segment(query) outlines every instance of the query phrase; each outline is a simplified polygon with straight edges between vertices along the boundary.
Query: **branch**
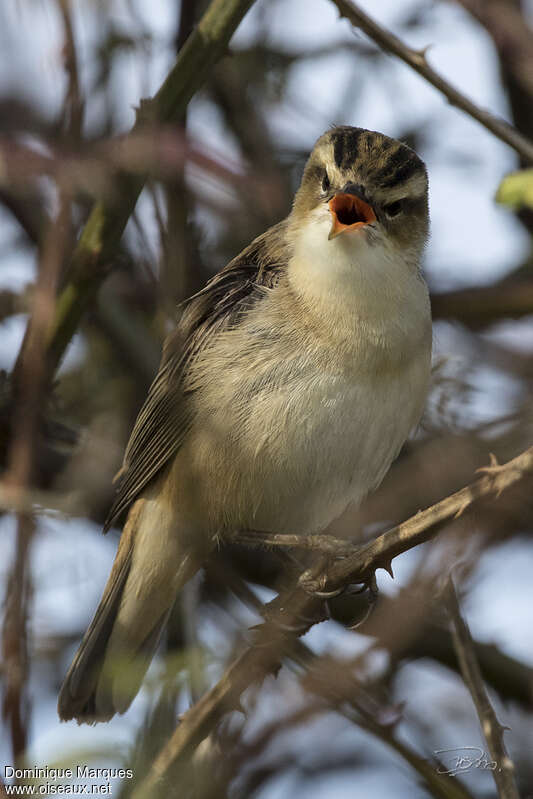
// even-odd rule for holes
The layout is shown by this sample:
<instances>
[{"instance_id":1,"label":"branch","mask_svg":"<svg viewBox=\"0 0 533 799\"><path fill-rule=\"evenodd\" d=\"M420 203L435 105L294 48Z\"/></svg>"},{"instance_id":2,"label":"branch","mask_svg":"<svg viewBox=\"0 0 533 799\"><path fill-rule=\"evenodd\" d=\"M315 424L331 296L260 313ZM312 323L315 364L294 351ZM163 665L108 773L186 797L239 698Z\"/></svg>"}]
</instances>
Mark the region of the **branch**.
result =
<instances>
[{"instance_id":1,"label":"branch","mask_svg":"<svg viewBox=\"0 0 533 799\"><path fill-rule=\"evenodd\" d=\"M304 688L326 700L328 708L334 710L393 749L416 773L429 793L437 799L473 799L472 795L464 785L453 776L439 772L427 757L422 757L396 734L396 729L403 716L401 706L388 705L381 697L368 690L353 673L350 662L345 659L335 659L328 655L315 657L310 667L301 680Z\"/></svg>"},{"instance_id":2,"label":"branch","mask_svg":"<svg viewBox=\"0 0 533 799\"><path fill-rule=\"evenodd\" d=\"M527 19L527 13L523 3L519 0L455 0L455 2L464 7L485 29L491 37L498 56L501 69L501 79L507 95L514 124L523 135L533 138L533 33ZM522 208L516 211L517 217L531 235L533 231L533 209Z\"/></svg>"},{"instance_id":3,"label":"branch","mask_svg":"<svg viewBox=\"0 0 533 799\"><path fill-rule=\"evenodd\" d=\"M65 250L71 215L70 197L60 193L57 218L50 223L44 240L31 314L13 372L13 391L14 405L6 471L3 477L3 484L12 498L16 500L27 491L34 477L38 436L41 425L41 412L46 393L47 377L45 370L44 345L45 333L54 314L56 290L60 268ZM23 757L27 742L29 717L27 620L31 585L30 554L35 525L31 513L18 513L18 521L15 554L6 589L4 618L2 632L2 653L6 668L6 684L2 704L2 716L10 730L14 764Z\"/></svg>"},{"instance_id":4,"label":"branch","mask_svg":"<svg viewBox=\"0 0 533 799\"><path fill-rule=\"evenodd\" d=\"M459 289L445 292L433 293L431 297L432 315L433 319L448 318L456 318L470 328L475 329L481 328L506 318L519 318L533 313L533 280L529 278L519 278L513 277L493 284L493 285Z\"/></svg>"},{"instance_id":5,"label":"branch","mask_svg":"<svg viewBox=\"0 0 533 799\"><path fill-rule=\"evenodd\" d=\"M144 176L132 175L120 178L113 199L95 203L72 257L69 281L58 298L55 318L46 335L47 364L51 374L58 365L85 311L108 272L124 230L144 184ZM176 63L156 95L149 101L142 102L133 131L137 131L147 123L167 123L181 115L194 94L203 84L214 65L225 52L230 38L254 0L212 0L207 10L179 53Z\"/></svg>"},{"instance_id":6,"label":"branch","mask_svg":"<svg viewBox=\"0 0 533 799\"><path fill-rule=\"evenodd\" d=\"M461 615L458 600L453 583L450 577L445 590L446 605L452 622L454 645L464 681L472 697L479 718L482 731L495 767L491 769L500 799L519 799L514 776L514 765L506 751L503 737L505 729L499 722L487 694L482 678L469 628Z\"/></svg>"},{"instance_id":7,"label":"branch","mask_svg":"<svg viewBox=\"0 0 533 799\"><path fill-rule=\"evenodd\" d=\"M379 25L356 6L352 0L332 0L339 10L341 17L345 17L355 26L362 30L384 50L395 55L403 61L423 77L447 98L450 104L458 108L476 120L488 130L519 153L524 162L533 163L533 142L521 134L507 122L494 116L489 112L480 108L459 91L428 64L425 50L420 51L410 48L392 33Z\"/></svg>"},{"instance_id":8,"label":"branch","mask_svg":"<svg viewBox=\"0 0 533 799\"><path fill-rule=\"evenodd\" d=\"M284 656L294 644L294 639L323 618L321 603L308 592L313 590L337 590L354 583L368 581L377 568L391 569L391 560L398 555L435 536L442 523L460 515L466 510L494 493L498 496L520 481L525 475L533 473L533 446L501 467L493 461L482 478L385 533L362 547L356 555L332 563L326 558L321 558L315 568L304 573L296 585L284 591L262 610L266 621L253 631L253 643L228 668L220 681L187 711L167 744L157 757L148 776L135 792L135 799L150 796L158 782L179 759L189 757L197 746L225 713L238 707L241 694L254 682L277 670Z\"/></svg>"},{"instance_id":9,"label":"branch","mask_svg":"<svg viewBox=\"0 0 533 799\"><path fill-rule=\"evenodd\" d=\"M310 591L318 590L325 591L334 590L345 585L364 581L378 568L383 568L390 572L392 558L434 537L436 533L435 527L460 516L476 502L495 493L498 498L506 490L519 481L526 475L533 472L533 446L517 457L502 465L497 464L496 459L492 455L491 466L478 470L485 473L483 477L425 510L420 512L405 522L392 528L364 546L355 554L335 563L318 578L316 569L305 572L300 578L300 584Z\"/></svg>"},{"instance_id":10,"label":"branch","mask_svg":"<svg viewBox=\"0 0 533 799\"><path fill-rule=\"evenodd\" d=\"M526 12L522 10L520 4L507 1L502 2L498 0L490 2L483 0L455 0L458 4L464 7L487 31L490 35L498 52L504 66L511 70L515 79L526 93L533 99L533 33L526 20Z\"/></svg>"},{"instance_id":11,"label":"branch","mask_svg":"<svg viewBox=\"0 0 533 799\"><path fill-rule=\"evenodd\" d=\"M427 758L422 757L395 736L395 723L379 723L378 717L390 719L390 714L377 706L372 684L366 681L363 685L349 667L351 661L334 659L329 656L318 656L302 641L295 641L293 650L288 656L299 666L305 665L306 671L302 680L304 688L320 697L300 708L290 716L282 716L266 726L254 740L246 743L228 771L230 775L240 773L242 764L248 764L258 755L266 751L277 733L286 734L287 728L304 722L320 713L336 710L365 731L373 735L390 747L412 767L426 783L432 795L444 799L472 799L471 795L462 784L453 777L439 773ZM224 564L222 569L215 570L214 576L219 587L229 589L246 605L257 612L261 612L261 602L229 564ZM343 706L348 702L357 713L357 717L349 716ZM253 770L248 777L248 784L244 785L244 795L251 795L252 791L247 789L254 776ZM375 705L373 714L368 713L368 703ZM394 604L394 600L382 599L381 603ZM330 609L334 618L334 607L330 603ZM387 616L393 607L386 607ZM387 641L380 641L387 648ZM367 702L360 702L359 698L364 698Z\"/></svg>"},{"instance_id":12,"label":"branch","mask_svg":"<svg viewBox=\"0 0 533 799\"><path fill-rule=\"evenodd\" d=\"M72 18L72 12L70 0L57 0L57 8L63 25L64 33L63 56L65 69L68 79L68 84L63 107L63 122L66 134L73 140L77 141L81 138L84 110L84 105L79 82L78 62Z\"/></svg>"},{"instance_id":13,"label":"branch","mask_svg":"<svg viewBox=\"0 0 533 799\"><path fill-rule=\"evenodd\" d=\"M474 641L475 654L480 666L483 678L499 695L503 701L513 701L519 703L527 710L531 710L533 698L533 669L527 664L502 652L495 644ZM404 650L395 653L395 659L415 659L430 658L444 666L457 672L459 670L450 634L447 629L430 620L418 630L418 635L414 640L408 643ZM382 603L391 603L390 611L395 610L392 602L381 596L376 611ZM335 603L331 602L332 618L342 621L335 612ZM364 624L357 631L365 635Z\"/></svg>"}]
</instances>

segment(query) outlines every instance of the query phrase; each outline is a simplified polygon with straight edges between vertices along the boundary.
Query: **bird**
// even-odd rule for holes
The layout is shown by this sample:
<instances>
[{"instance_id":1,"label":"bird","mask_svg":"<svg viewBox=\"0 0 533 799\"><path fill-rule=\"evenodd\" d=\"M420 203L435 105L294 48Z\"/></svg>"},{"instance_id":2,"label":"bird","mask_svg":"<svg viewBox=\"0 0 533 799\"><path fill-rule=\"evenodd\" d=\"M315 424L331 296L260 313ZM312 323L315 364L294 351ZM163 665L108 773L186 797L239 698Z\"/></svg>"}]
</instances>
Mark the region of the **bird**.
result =
<instances>
[{"instance_id":1,"label":"bird","mask_svg":"<svg viewBox=\"0 0 533 799\"><path fill-rule=\"evenodd\" d=\"M125 519L114 563L101 600L61 687L58 703L59 718L86 723L105 721L126 711L139 690L179 589L198 571L218 542L238 539L239 530L304 535L323 532L351 504L358 504L378 486L423 413L430 382L432 329L428 292L421 265L429 233L428 176L424 162L408 145L381 133L351 126L332 126L318 139L305 166L289 215L258 237L185 303L178 323L164 343L160 366L133 428L119 476L118 489L103 531Z\"/></svg>"}]
</instances>

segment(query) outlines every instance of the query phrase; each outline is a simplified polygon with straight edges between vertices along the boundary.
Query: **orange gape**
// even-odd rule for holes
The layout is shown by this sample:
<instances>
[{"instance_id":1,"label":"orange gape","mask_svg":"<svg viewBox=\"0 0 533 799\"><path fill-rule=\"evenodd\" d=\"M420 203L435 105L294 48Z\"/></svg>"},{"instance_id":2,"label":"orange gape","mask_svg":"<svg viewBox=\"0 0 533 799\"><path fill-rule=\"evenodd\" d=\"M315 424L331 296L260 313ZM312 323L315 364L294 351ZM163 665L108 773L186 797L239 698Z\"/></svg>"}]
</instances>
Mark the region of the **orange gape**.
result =
<instances>
[{"instance_id":1,"label":"orange gape","mask_svg":"<svg viewBox=\"0 0 533 799\"><path fill-rule=\"evenodd\" d=\"M376 220L376 216L371 206L367 203L352 194L347 194L341 193L336 195L329 201L329 208L333 218L333 224L328 238L331 239L343 232L360 228L367 224Z\"/></svg>"}]
</instances>

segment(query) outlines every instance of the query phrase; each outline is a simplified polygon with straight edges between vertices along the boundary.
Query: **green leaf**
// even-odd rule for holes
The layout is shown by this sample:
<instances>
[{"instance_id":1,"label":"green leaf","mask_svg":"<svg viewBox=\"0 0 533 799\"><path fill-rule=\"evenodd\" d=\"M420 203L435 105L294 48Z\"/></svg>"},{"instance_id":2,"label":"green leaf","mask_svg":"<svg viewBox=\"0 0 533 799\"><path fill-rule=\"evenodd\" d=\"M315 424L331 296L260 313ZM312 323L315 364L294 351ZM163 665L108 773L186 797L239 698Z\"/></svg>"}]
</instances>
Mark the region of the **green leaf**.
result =
<instances>
[{"instance_id":1,"label":"green leaf","mask_svg":"<svg viewBox=\"0 0 533 799\"><path fill-rule=\"evenodd\" d=\"M496 201L513 209L516 210L526 207L533 209L533 169L529 169L511 173L503 179L498 189L496 196Z\"/></svg>"}]
</instances>

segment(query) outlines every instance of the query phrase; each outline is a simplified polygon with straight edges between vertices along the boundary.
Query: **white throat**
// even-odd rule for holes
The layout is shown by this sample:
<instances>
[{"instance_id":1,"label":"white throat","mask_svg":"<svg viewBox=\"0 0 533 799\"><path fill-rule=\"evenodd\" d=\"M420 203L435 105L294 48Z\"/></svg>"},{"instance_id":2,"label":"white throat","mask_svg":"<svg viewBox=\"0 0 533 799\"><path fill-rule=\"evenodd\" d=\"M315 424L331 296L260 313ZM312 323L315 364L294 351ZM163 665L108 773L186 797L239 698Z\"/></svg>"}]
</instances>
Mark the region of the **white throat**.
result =
<instances>
[{"instance_id":1,"label":"white throat","mask_svg":"<svg viewBox=\"0 0 533 799\"><path fill-rule=\"evenodd\" d=\"M427 290L418 272L419 253L400 251L379 228L369 231L364 228L342 233L331 240L327 238L331 225L331 215L325 205L314 210L306 224L299 227L295 237L293 255L288 267L289 283L296 293L318 309L321 305L337 314L352 317L357 324L362 321L378 323L408 310L407 306L420 313L427 301ZM373 242L369 243L369 233L373 234Z\"/></svg>"}]
</instances>

